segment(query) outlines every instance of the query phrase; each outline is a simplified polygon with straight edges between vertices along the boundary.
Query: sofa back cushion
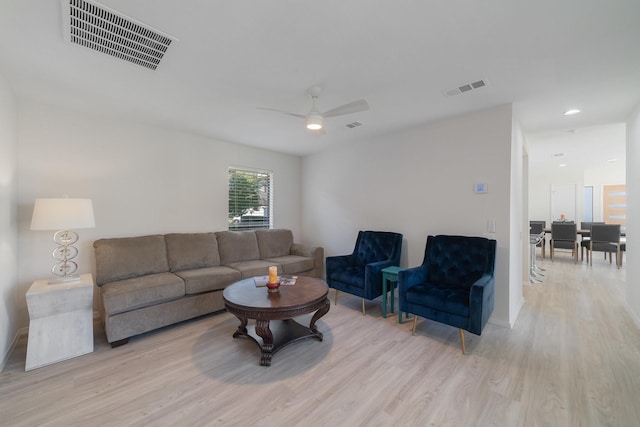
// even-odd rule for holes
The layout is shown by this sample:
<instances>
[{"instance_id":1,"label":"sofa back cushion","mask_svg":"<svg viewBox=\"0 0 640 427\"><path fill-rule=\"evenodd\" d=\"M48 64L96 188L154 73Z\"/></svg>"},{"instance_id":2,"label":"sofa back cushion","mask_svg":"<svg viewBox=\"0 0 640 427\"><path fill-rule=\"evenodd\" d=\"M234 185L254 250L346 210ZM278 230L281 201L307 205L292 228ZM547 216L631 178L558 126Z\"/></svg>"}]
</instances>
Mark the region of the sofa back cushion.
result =
<instances>
[{"instance_id":1,"label":"sofa back cushion","mask_svg":"<svg viewBox=\"0 0 640 427\"><path fill-rule=\"evenodd\" d=\"M225 265L236 262L260 259L260 255L256 235L254 231L222 231L216 233L221 264Z\"/></svg>"},{"instance_id":2,"label":"sofa back cushion","mask_svg":"<svg viewBox=\"0 0 640 427\"><path fill-rule=\"evenodd\" d=\"M217 240L215 233L173 233L165 235L169 267L172 272L199 268L214 267L220 265Z\"/></svg>"},{"instance_id":3,"label":"sofa back cushion","mask_svg":"<svg viewBox=\"0 0 640 427\"><path fill-rule=\"evenodd\" d=\"M255 232L258 244L261 259L280 257L290 255L292 244L293 246L293 235L291 230L283 229L275 229L271 230L256 230Z\"/></svg>"},{"instance_id":4,"label":"sofa back cushion","mask_svg":"<svg viewBox=\"0 0 640 427\"><path fill-rule=\"evenodd\" d=\"M100 239L94 242L96 262L96 282L99 286L105 283L156 273L169 272L165 239L163 235L151 235L135 237Z\"/></svg>"}]
</instances>

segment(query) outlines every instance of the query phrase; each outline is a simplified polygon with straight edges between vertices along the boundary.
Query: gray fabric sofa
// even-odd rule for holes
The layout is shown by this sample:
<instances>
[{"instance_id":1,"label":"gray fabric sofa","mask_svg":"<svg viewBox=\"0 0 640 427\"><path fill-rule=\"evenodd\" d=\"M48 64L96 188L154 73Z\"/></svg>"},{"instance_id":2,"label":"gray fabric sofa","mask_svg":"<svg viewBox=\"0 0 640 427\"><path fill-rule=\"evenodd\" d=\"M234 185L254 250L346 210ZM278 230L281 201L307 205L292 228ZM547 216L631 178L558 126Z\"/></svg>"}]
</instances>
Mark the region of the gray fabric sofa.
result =
<instances>
[{"instance_id":1,"label":"gray fabric sofa","mask_svg":"<svg viewBox=\"0 0 640 427\"><path fill-rule=\"evenodd\" d=\"M291 230L280 230L228 231L204 233L179 233L133 237L100 239L94 242L96 265L96 282L100 289L101 303L101 314L108 342L114 347L128 342L129 337L185 320L224 309L222 293L225 286L245 278L268 274L268 266L276 265L280 274L291 275L304 275L321 278L324 270L324 251L322 247L305 246L294 242Z\"/></svg>"}]
</instances>

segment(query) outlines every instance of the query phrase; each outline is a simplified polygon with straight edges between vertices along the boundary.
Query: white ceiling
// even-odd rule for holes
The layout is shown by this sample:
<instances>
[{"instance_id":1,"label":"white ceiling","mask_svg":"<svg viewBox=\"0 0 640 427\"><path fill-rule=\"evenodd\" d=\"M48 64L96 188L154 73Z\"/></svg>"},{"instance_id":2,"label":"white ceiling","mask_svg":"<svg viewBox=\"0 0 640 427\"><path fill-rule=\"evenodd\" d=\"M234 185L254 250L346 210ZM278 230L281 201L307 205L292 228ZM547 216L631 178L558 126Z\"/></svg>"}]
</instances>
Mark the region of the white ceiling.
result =
<instances>
[{"instance_id":1,"label":"white ceiling","mask_svg":"<svg viewBox=\"0 0 640 427\"><path fill-rule=\"evenodd\" d=\"M301 155L442 118L512 102L516 116L528 135L625 121L632 108L640 103L640 2L636 0L513 0L493 1L459 0L422 2L417 0L261 0L101 0L101 4L177 38L155 72L63 41L61 4L57 1L0 0L0 72L20 97L187 131L214 138ZM307 114L311 103L304 91L316 84L325 88L317 103L321 112L363 97L370 103L370 111L327 119L327 135L319 136L305 133L302 119L255 108L266 107ZM449 98L442 91L484 78L489 86ZM561 115L567 108L580 108L584 113L571 117ZM343 125L358 120L365 125L350 130Z\"/></svg>"},{"instance_id":2,"label":"white ceiling","mask_svg":"<svg viewBox=\"0 0 640 427\"><path fill-rule=\"evenodd\" d=\"M535 168L538 176L545 175L556 176L560 173L570 176L577 174L588 174L597 171L601 174L610 174L607 176L618 176L621 171L623 176L626 168L625 162L626 156L626 128L624 123L613 124L585 127L563 131L541 132L529 136L528 141L530 148L529 155L530 167ZM609 184L617 184L625 182L609 182Z\"/></svg>"}]
</instances>

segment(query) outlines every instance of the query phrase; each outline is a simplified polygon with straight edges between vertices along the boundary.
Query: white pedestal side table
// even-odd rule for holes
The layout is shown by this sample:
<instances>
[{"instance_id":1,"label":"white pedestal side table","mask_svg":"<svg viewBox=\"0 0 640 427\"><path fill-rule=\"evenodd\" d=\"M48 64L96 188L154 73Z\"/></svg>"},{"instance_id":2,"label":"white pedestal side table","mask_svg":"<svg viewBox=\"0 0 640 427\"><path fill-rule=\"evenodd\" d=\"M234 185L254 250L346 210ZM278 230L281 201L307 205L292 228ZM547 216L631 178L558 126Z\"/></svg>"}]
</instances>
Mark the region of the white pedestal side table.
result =
<instances>
[{"instance_id":1,"label":"white pedestal side table","mask_svg":"<svg viewBox=\"0 0 640 427\"><path fill-rule=\"evenodd\" d=\"M88 353L93 352L93 279L91 274L81 274L79 280L63 283L49 284L47 279L35 281L26 293L26 297L30 319L25 370L27 371Z\"/></svg>"}]
</instances>

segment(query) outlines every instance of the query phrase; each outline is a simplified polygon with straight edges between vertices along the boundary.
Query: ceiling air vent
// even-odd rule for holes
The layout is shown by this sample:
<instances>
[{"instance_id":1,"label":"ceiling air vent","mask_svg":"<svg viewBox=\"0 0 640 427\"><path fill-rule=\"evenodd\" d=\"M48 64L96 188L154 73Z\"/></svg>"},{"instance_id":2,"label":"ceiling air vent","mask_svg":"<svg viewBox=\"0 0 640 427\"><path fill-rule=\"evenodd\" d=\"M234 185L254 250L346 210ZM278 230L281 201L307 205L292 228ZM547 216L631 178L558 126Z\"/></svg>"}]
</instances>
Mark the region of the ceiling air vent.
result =
<instances>
[{"instance_id":1,"label":"ceiling air vent","mask_svg":"<svg viewBox=\"0 0 640 427\"><path fill-rule=\"evenodd\" d=\"M463 93L469 92L478 89L487 85L486 80L478 80L473 82L464 84L454 88L448 90L444 90L443 93L447 96L454 96Z\"/></svg>"},{"instance_id":2,"label":"ceiling air vent","mask_svg":"<svg viewBox=\"0 0 640 427\"><path fill-rule=\"evenodd\" d=\"M93 1L87 0L62 0L63 29L65 40L118 58L150 69L155 70L160 63L170 44L176 39L155 29Z\"/></svg>"},{"instance_id":3,"label":"ceiling air vent","mask_svg":"<svg viewBox=\"0 0 640 427\"><path fill-rule=\"evenodd\" d=\"M355 121L351 123L345 125L346 127L351 129L354 128L358 127L363 125L363 123L358 121Z\"/></svg>"}]
</instances>

